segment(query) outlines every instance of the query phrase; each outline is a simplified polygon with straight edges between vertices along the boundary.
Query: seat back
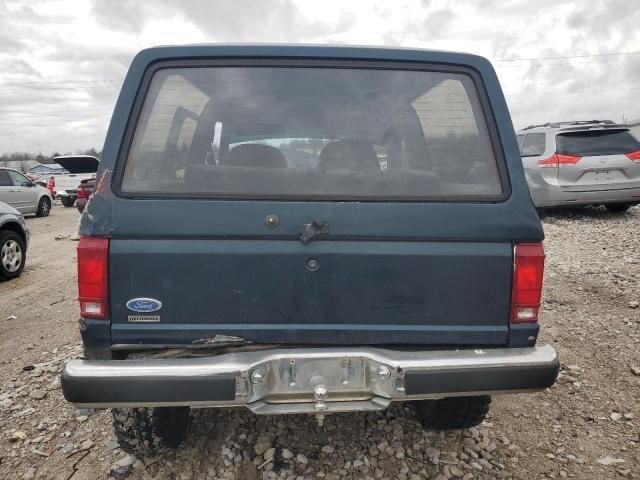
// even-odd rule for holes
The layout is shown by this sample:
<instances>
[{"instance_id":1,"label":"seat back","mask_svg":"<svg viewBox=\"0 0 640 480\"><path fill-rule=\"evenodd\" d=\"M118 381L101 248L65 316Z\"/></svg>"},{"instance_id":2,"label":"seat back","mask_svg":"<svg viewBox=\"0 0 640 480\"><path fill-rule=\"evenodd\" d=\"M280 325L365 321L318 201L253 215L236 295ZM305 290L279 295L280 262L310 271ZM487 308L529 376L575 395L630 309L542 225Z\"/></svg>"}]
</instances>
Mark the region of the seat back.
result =
<instances>
[{"instance_id":1,"label":"seat back","mask_svg":"<svg viewBox=\"0 0 640 480\"><path fill-rule=\"evenodd\" d=\"M268 145L258 144L241 144L230 150L224 163L233 166L257 167L276 168L287 168L287 163L285 157L279 149Z\"/></svg>"},{"instance_id":2,"label":"seat back","mask_svg":"<svg viewBox=\"0 0 640 480\"><path fill-rule=\"evenodd\" d=\"M319 168L325 171L344 171L353 172L380 171L380 165L374 148L369 142L361 140L343 140L330 143L324 147L320 154Z\"/></svg>"}]
</instances>

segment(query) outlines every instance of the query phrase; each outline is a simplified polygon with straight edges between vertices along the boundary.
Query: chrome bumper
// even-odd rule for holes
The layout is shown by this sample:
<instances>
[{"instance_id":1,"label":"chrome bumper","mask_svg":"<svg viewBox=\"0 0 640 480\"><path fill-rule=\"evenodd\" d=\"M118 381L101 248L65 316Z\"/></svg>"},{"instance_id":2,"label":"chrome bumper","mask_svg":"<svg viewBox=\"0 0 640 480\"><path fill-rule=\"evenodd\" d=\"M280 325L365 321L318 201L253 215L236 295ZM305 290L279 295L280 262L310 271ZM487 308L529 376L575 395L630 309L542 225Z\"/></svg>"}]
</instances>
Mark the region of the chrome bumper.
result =
<instances>
[{"instance_id":1,"label":"chrome bumper","mask_svg":"<svg viewBox=\"0 0 640 480\"><path fill-rule=\"evenodd\" d=\"M199 358L87 361L75 360L67 363L62 376L62 387L65 398L78 407L91 408L169 406L214 407L245 406L258 414L317 413L384 409L393 401L533 391L544 389L554 383L559 369L559 359L553 347L547 345L542 347L431 351L395 350L372 348L353 348L289 349L242 352Z\"/></svg>"}]
</instances>

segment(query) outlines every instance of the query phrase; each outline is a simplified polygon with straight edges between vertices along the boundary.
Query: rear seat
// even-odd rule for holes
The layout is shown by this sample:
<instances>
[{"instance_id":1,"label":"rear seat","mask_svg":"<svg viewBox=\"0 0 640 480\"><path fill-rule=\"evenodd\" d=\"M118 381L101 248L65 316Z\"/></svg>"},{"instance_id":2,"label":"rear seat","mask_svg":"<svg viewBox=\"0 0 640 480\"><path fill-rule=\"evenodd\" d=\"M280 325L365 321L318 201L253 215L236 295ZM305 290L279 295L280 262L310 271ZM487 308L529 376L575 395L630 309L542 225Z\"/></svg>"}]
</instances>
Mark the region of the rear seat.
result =
<instances>
[{"instance_id":1,"label":"rear seat","mask_svg":"<svg viewBox=\"0 0 640 480\"><path fill-rule=\"evenodd\" d=\"M419 196L438 192L440 186L439 177L431 172L416 170L390 169L382 171L374 148L369 142L360 140L341 140L326 145L321 152L318 168L314 170L287 168L285 157L277 148L259 144L245 144L237 146L230 151L223 165L191 165L186 169L185 178L189 191L226 194L282 196L309 196L338 195L344 197L354 196L393 195Z\"/></svg>"},{"instance_id":2,"label":"rear seat","mask_svg":"<svg viewBox=\"0 0 640 480\"><path fill-rule=\"evenodd\" d=\"M208 193L212 192L245 195L259 195L268 192L270 197L281 195L307 196L339 194L343 196L397 195L416 196L439 192L440 184L438 177L434 173L415 170L387 170L383 172L351 172L337 171L323 172L319 170L295 169L260 167L193 165L187 168L184 179L189 191Z\"/></svg>"},{"instance_id":3,"label":"rear seat","mask_svg":"<svg viewBox=\"0 0 640 480\"><path fill-rule=\"evenodd\" d=\"M258 144L241 144L230 150L224 163L226 165L250 167L279 168L287 168L287 163L285 157L279 149L268 145Z\"/></svg>"},{"instance_id":4,"label":"rear seat","mask_svg":"<svg viewBox=\"0 0 640 480\"><path fill-rule=\"evenodd\" d=\"M268 192L278 192L278 194L286 195L303 190L308 184L314 184L315 172L295 170L286 168L249 166L217 165L191 165L186 169L184 178L188 191L212 193L223 193L243 195L259 195Z\"/></svg>"},{"instance_id":5,"label":"rear seat","mask_svg":"<svg viewBox=\"0 0 640 480\"><path fill-rule=\"evenodd\" d=\"M320 154L320 158L319 169L328 172L335 171L358 172L380 172L380 165L374 148L369 142L361 140L342 140L330 143L323 148Z\"/></svg>"}]
</instances>

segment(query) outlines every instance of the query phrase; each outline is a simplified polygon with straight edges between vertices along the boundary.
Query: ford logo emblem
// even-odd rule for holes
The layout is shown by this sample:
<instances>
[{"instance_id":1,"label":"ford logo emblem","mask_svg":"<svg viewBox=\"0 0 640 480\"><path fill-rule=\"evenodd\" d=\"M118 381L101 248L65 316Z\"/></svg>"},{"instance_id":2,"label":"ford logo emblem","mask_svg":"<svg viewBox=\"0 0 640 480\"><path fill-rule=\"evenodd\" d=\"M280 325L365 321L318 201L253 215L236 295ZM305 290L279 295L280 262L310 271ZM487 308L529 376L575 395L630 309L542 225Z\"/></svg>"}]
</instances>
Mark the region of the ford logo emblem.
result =
<instances>
[{"instance_id":1,"label":"ford logo emblem","mask_svg":"<svg viewBox=\"0 0 640 480\"><path fill-rule=\"evenodd\" d=\"M158 300L151 298L135 298L127 301L126 306L129 310L140 313L145 313L154 312L158 310L162 307L162 303Z\"/></svg>"}]
</instances>

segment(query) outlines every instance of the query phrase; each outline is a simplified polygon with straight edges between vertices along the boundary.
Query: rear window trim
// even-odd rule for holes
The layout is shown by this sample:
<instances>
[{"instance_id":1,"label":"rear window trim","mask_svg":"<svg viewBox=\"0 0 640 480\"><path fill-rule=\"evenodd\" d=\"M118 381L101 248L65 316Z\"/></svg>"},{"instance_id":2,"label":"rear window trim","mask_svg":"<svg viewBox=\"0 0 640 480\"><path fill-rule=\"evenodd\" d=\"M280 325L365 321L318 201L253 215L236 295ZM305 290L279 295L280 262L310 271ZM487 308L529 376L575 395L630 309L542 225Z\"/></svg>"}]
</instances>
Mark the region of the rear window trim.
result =
<instances>
[{"instance_id":1,"label":"rear window trim","mask_svg":"<svg viewBox=\"0 0 640 480\"><path fill-rule=\"evenodd\" d=\"M118 153L112 183L112 191L116 197L131 200L165 199L180 200L222 200L288 202L355 202L378 203L505 203L511 196L512 190L506 164L506 157L500 137L496 120L482 76L476 69L467 65L429 62L361 60L342 60L319 58L307 58L303 59L286 57L259 58L251 57L246 58L234 57L235 58L167 60L155 62L148 65L140 82L125 129L125 134ZM502 192L498 195L463 195L413 196L391 195L379 196L315 195L229 194L218 193L208 194L199 193L146 192L142 193L126 192L121 189L127 159L132 146L134 134L154 75L160 70L184 68L235 67L314 68L341 68L348 69L420 71L461 74L469 77L475 88L477 99L487 131L496 163L496 167Z\"/></svg>"}]
</instances>

